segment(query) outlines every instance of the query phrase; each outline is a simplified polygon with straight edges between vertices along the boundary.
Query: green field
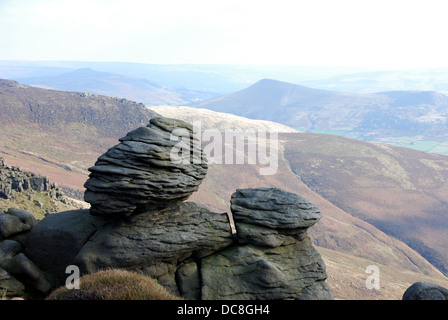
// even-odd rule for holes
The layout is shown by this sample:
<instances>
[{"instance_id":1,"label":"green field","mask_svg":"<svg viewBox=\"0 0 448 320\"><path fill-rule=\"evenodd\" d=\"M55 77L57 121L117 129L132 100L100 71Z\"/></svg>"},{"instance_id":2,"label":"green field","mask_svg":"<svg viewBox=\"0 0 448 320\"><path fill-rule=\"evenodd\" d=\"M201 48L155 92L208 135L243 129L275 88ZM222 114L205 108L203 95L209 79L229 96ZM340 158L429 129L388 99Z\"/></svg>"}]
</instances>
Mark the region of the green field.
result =
<instances>
[{"instance_id":1,"label":"green field","mask_svg":"<svg viewBox=\"0 0 448 320\"><path fill-rule=\"evenodd\" d=\"M448 155L448 141L442 141L420 140L416 139L416 137L410 137L405 136L399 137L374 140L367 140L367 141L384 143L407 148L424 152ZM334 130L316 129L308 130L305 128L295 128L302 132L325 134L340 136L346 136L351 130ZM364 139L359 139L364 141Z\"/></svg>"},{"instance_id":2,"label":"green field","mask_svg":"<svg viewBox=\"0 0 448 320\"><path fill-rule=\"evenodd\" d=\"M405 147L416 150L425 152L441 154L448 155L448 142L433 141L427 140L416 140L409 137L399 137L401 138L396 138L388 140L378 141L381 142L386 143L398 146Z\"/></svg>"}]
</instances>

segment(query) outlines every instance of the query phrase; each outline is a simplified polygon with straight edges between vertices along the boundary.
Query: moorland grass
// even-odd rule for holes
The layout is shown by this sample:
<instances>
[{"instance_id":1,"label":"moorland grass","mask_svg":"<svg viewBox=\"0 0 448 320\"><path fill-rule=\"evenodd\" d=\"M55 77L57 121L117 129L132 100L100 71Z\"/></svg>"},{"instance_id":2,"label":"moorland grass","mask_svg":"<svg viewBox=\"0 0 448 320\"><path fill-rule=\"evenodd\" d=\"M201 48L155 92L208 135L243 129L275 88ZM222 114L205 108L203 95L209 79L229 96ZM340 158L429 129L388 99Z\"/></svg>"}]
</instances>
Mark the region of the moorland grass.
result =
<instances>
[{"instance_id":1,"label":"moorland grass","mask_svg":"<svg viewBox=\"0 0 448 320\"><path fill-rule=\"evenodd\" d=\"M50 300L181 300L182 298L172 295L162 286L155 280L147 276L135 272L118 269L107 269L80 277L80 289L69 289L64 286L57 288L45 299Z\"/></svg>"}]
</instances>

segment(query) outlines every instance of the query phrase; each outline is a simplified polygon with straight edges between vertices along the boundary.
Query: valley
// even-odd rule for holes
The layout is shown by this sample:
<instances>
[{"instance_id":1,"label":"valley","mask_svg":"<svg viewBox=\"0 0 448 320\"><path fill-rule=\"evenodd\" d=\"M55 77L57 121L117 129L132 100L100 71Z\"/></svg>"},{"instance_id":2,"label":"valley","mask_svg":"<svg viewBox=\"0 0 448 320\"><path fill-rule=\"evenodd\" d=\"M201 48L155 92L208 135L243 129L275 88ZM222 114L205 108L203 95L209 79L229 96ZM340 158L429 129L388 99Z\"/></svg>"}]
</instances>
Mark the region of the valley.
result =
<instances>
[{"instance_id":1,"label":"valley","mask_svg":"<svg viewBox=\"0 0 448 320\"><path fill-rule=\"evenodd\" d=\"M245 128L276 128L279 132L280 153L277 174L260 177L257 165L210 165L207 175L197 192L189 199L217 212L228 212L230 196L237 188L262 187L276 187L299 194L318 206L323 214L322 220L309 230L314 242L321 251L328 268L329 284L338 299L400 299L404 289L417 280L423 280L447 286L446 269L446 245L443 237L447 215L447 158L443 156L324 134L299 133L287 126L264 121L257 121L208 110L166 107L167 116L188 121L197 120L222 131L236 124ZM25 170L45 175L58 184L83 191L83 185L88 177L88 168L93 165L98 156L114 145L128 131L146 124L150 118L164 113L162 107L148 109L141 105L125 99L28 87L15 82L3 81L0 87L0 112L3 138L0 142L0 154L10 166L19 166ZM365 270L368 265L379 265L384 280L380 290L367 290L365 284L367 274Z\"/></svg>"}]
</instances>

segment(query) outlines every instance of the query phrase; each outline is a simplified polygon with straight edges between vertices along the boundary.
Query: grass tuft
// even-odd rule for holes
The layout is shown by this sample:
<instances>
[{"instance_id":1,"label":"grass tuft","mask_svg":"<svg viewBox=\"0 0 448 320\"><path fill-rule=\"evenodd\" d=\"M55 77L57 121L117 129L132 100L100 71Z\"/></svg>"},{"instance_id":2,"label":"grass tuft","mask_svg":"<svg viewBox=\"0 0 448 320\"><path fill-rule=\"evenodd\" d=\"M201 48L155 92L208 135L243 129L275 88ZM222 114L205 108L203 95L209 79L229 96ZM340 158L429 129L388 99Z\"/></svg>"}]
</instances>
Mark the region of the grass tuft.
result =
<instances>
[{"instance_id":1,"label":"grass tuft","mask_svg":"<svg viewBox=\"0 0 448 320\"><path fill-rule=\"evenodd\" d=\"M80 289L68 289L64 286L53 291L45 300L183 300L181 298L171 294L155 280L147 276L135 272L118 269L107 269L90 274L86 274L80 278Z\"/></svg>"}]
</instances>

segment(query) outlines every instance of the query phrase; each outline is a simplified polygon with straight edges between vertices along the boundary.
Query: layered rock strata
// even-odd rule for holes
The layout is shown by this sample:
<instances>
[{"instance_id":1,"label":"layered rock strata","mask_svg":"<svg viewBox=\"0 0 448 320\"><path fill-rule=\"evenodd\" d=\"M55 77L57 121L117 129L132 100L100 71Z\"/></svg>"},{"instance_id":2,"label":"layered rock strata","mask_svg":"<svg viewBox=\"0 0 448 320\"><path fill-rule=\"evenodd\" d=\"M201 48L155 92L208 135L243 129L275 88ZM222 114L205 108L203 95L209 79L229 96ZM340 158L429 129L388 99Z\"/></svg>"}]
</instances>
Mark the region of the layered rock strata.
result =
<instances>
[{"instance_id":1,"label":"layered rock strata","mask_svg":"<svg viewBox=\"0 0 448 320\"><path fill-rule=\"evenodd\" d=\"M172 202L186 200L191 194L197 190L207 171L206 159L192 126L180 120L159 117L151 119L149 124L145 127L140 127L130 132L124 137L119 139L120 143L110 149L98 159L94 166L90 168L91 174L85 185L85 201L91 204L91 215L114 215L127 216L136 211L143 211L149 208L159 207Z\"/></svg>"},{"instance_id":2,"label":"layered rock strata","mask_svg":"<svg viewBox=\"0 0 448 320\"><path fill-rule=\"evenodd\" d=\"M231 196L231 207L237 231L238 245L227 249L202 260L201 264L202 282L202 291L201 295L203 299L255 299L259 300L270 299L333 299L333 295L325 281L327 277L324 263L318 251L314 248L306 230L313 225L322 217L318 208L300 196L276 188L240 189Z\"/></svg>"}]
</instances>

